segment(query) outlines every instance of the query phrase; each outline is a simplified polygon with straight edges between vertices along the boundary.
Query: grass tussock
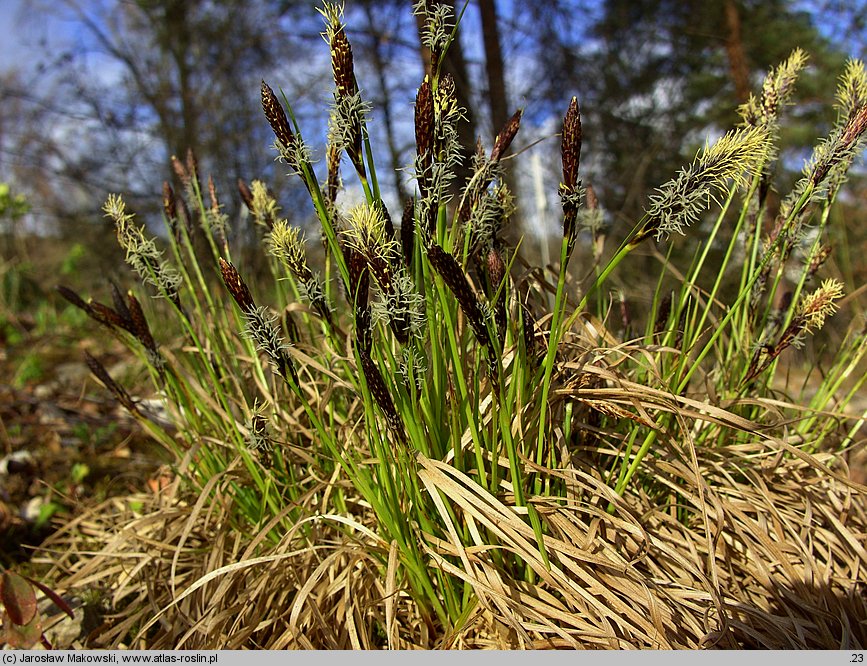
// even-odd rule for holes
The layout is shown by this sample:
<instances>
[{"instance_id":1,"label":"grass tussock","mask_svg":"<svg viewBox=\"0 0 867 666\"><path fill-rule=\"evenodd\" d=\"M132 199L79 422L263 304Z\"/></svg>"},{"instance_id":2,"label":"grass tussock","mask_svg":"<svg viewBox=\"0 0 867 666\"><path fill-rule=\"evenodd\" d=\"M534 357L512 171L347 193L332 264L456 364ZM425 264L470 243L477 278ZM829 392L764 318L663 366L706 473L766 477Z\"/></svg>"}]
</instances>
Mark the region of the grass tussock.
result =
<instances>
[{"instance_id":1,"label":"grass tussock","mask_svg":"<svg viewBox=\"0 0 867 666\"><path fill-rule=\"evenodd\" d=\"M537 507L547 529L545 545L552 567L545 568L535 546L533 531L516 512L440 461L422 460L422 480L451 503L460 519L477 524L477 536L468 543L454 536L429 543L430 563L469 583L478 600L448 633L429 625L398 578L398 548L376 536L374 523L321 513L312 494L307 508L309 535L301 536L301 523L266 551L259 550L268 528L255 535L235 535L220 527L226 516L178 502L174 494L136 498L145 504L137 516L114 500L57 534L44 548L68 595L79 589L102 590L90 603L104 622L84 643L91 647L304 649L411 648L750 648L797 649L864 645L867 640L865 585L867 518L858 490L836 480L816 461L780 457L772 446L760 443L696 455L697 469L674 451L652 463L650 472L679 496L693 497L686 522L644 495L625 505L589 469L558 472L571 497L565 504L538 499ZM534 584L505 578L492 561L490 540L480 537L485 528L497 535L498 547L523 556L540 576ZM103 544L98 555L80 551L87 541ZM848 471L838 458L830 471L845 479ZM598 500L618 502L613 515Z\"/></svg>"},{"instance_id":2,"label":"grass tussock","mask_svg":"<svg viewBox=\"0 0 867 666\"><path fill-rule=\"evenodd\" d=\"M846 286L826 267L831 210L867 127L867 73L854 61L841 78L837 122L776 214L766 201L777 153L779 117L805 58L799 51L770 74L760 96L741 109L743 122L703 150L649 200L646 215L610 249L603 208L580 172L582 130L577 99L565 111L561 138L563 227L559 264L552 270L535 267L503 238L515 209L502 160L519 134L522 113L514 113L488 153L479 142L468 181L457 184L459 108L453 82L436 67L456 34L450 6L418 2L435 68L420 84L414 110L417 153L410 170L418 187L396 227L381 195L367 129L369 110L355 76L349 37L338 6L323 8L335 82L324 173L319 175L290 105L263 82L262 105L282 164L303 183L326 250L321 266L313 262L302 231L291 227L262 183L240 184L239 194L258 225L272 280L257 284L237 259L213 179L204 189L194 156L172 160L181 188L164 187L165 250L114 194L104 208L148 299L117 293L109 307L62 288L61 294L135 351L168 412L158 417L113 379L95 356L86 360L94 375L175 458L169 488L130 504L112 503L64 528L46 547L57 588L70 595L87 593L102 622L81 641L88 646L231 648L515 647L524 648L864 647L865 487L852 480L844 461L859 444L865 416L855 411L867 342L861 313L853 312L831 360L801 391L785 380L791 348L805 346L846 303ZM617 271L639 247L660 259L647 321L630 320ZM365 200L347 208L339 197L343 154ZM671 259L677 242L690 243L685 266ZM589 235L593 251L578 251Z\"/></svg>"}]
</instances>

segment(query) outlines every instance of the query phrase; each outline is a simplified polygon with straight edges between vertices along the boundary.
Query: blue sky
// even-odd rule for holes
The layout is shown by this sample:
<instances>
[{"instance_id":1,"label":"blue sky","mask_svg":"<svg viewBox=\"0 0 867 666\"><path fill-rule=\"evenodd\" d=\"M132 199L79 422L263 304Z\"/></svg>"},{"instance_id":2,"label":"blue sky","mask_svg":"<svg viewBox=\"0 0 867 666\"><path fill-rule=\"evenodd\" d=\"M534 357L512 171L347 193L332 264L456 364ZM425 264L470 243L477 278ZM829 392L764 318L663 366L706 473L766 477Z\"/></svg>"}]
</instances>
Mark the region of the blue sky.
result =
<instances>
[{"instance_id":1,"label":"blue sky","mask_svg":"<svg viewBox=\"0 0 867 666\"><path fill-rule=\"evenodd\" d=\"M35 8L40 0L0 0L0 51L0 72L12 69L27 70L28 66L38 60L41 55L38 44L39 39L44 36L53 47L57 46L62 31L57 23L49 19L38 22L29 19L28 11ZM46 18L41 6L39 12L41 20Z\"/></svg>"}]
</instances>

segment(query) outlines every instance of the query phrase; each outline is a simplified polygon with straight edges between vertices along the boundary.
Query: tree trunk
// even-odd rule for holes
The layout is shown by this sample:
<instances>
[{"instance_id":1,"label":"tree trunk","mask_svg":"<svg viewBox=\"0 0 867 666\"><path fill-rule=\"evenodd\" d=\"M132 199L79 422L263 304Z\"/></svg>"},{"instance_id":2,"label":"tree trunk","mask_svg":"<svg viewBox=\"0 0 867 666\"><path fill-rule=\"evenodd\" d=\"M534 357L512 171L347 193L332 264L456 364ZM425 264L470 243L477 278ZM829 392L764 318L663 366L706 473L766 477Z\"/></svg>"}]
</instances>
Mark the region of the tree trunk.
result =
<instances>
[{"instance_id":1,"label":"tree trunk","mask_svg":"<svg viewBox=\"0 0 867 666\"><path fill-rule=\"evenodd\" d=\"M736 0L724 0L724 10L727 33L725 43L726 52L728 57L730 74L735 88L735 92L738 103L743 103L748 100L751 88L749 78L749 68L747 63L741 31L741 19Z\"/></svg>"},{"instance_id":2,"label":"tree trunk","mask_svg":"<svg viewBox=\"0 0 867 666\"><path fill-rule=\"evenodd\" d=\"M496 7L494 0L479 0L479 7L481 19L483 43L485 52L486 72L488 83L488 100L490 107L492 126L492 139L503 128L510 116L507 99L504 75L504 66L499 36Z\"/></svg>"}]
</instances>

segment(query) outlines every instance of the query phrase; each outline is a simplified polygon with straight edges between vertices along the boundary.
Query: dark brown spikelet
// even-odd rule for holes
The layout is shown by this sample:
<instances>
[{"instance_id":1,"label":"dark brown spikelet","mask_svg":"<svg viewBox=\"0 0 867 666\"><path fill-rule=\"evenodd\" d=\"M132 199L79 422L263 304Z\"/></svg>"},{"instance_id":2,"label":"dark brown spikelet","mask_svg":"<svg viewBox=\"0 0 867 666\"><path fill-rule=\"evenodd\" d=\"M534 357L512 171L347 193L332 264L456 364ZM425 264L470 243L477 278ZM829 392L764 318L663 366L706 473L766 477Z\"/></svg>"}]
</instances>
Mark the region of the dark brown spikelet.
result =
<instances>
[{"instance_id":1,"label":"dark brown spikelet","mask_svg":"<svg viewBox=\"0 0 867 666\"><path fill-rule=\"evenodd\" d=\"M487 252L485 268L488 280L489 290L489 298L494 302L494 313L497 326L501 339L505 332L506 322L506 300L507 286L504 286L495 302L493 300L501 286L506 278L507 272L506 266L502 256L496 248L492 247Z\"/></svg>"},{"instance_id":2,"label":"dark brown spikelet","mask_svg":"<svg viewBox=\"0 0 867 666\"><path fill-rule=\"evenodd\" d=\"M518 109L509 120L497 135L491 155L491 162L498 162L508 149L520 128L520 124L523 112L523 109Z\"/></svg>"},{"instance_id":3,"label":"dark brown spikelet","mask_svg":"<svg viewBox=\"0 0 867 666\"><path fill-rule=\"evenodd\" d=\"M103 365L95 358L87 352L84 352L85 361L88 367L94 375L115 397L127 410L134 414L139 414L139 411L135 403L127 391L113 380Z\"/></svg>"},{"instance_id":4,"label":"dark brown spikelet","mask_svg":"<svg viewBox=\"0 0 867 666\"><path fill-rule=\"evenodd\" d=\"M62 285L57 285L55 288L58 293L67 301L74 306L80 309L90 316L92 316L90 305L83 300L75 291Z\"/></svg>"},{"instance_id":5,"label":"dark brown spikelet","mask_svg":"<svg viewBox=\"0 0 867 666\"><path fill-rule=\"evenodd\" d=\"M123 295L118 286L111 280L111 290L114 307L117 312L125 321L129 323L131 329L134 328L134 324L131 312Z\"/></svg>"},{"instance_id":6,"label":"dark brown spikelet","mask_svg":"<svg viewBox=\"0 0 867 666\"><path fill-rule=\"evenodd\" d=\"M131 321L133 334L142 344L146 349L154 354L157 354L157 347L148 325L147 321L140 303L132 292L128 292L128 311Z\"/></svg>"},{"instance_id":7,"label":"dark brown spikelet","mask_svg":"<svg viewBox=\"0 0 867 666\"><path fill-rule=\"evenodd\" d=\"M244 179L238 178L237 185L240 197L245 206L251 213L255 212L254 209L253 198L252 193Z\"/></svg>"},{"instance_id":8,"label":"dark brown spikelet","mask_svg":"<svg viewBox=\"0 0 867 666\"><path fill-rule=\"evenodd\" d=\"M665 295L660 303L656 318L654 324L654 335L658 335L664 331L665 331L668 320L670 316L672 304L672 293L670 292Z\"/></svg>"},{"instance_id":9,"label":"dark brown spikelet","mask_svg":"<svg viewBox=\"0 0 867 666\"><path fill-rule=\"evenodd\" d=\"M112 308L102 303L95 301L91 301L89 305L91 317L109 328L120 328L134 334L131 322L123 317Z\"/></svg>"},{"instance_id":10,"label":"dark brown spikelet","mask_svg":"<svg viewBox=\"0 0 867 666\"><path fill-rule=\"evenodd\" d=\"M263 80L261 86L261 98L263 110L267 119L279 142L287 149L293 146L295 139L284 110L273 91Z\"/></svg>"},{"instance_id":11,"label":"dark brown spikelet","mask_svg":"<svg viewBox=\"0 0 867 666\"><path fill-rule=\"evenodd\" d=\"M340 161L341 151L336 143L329 143L327 150L326 160L327 168L326 191L326 198L329 203L334 204L340 187Z\"/></svg>"},{"instance_id":12,"label":"dark brown spikelet","mask_svg":"<svg viewBox=\"0 0 867 666\"><path fill-rule=\"evenodd\" d=\"M98 302L86 302L74 291L64 286L57 286L56 288L59 294L66 300L86 313L92 319L98 323L103 325L110 329L119 328L132 332L130 322L110 307Z\"/></svg>"},{"instance_id":13,"label":"dark brown spikelet","mask_svg":"<svg viewBox=\"0 0 867 666\"><path fill-rule=\"evenodd\" d=\"M94 301L86 302L74 291L64 286L57 286L56 289L61 296L73 305L84 311L92 319L110 329L118 328L125 330L135 336L135 330L131 315L126 305L121 299L118 311L102 303ZM116 287L112 282L112 286L115 291ZM119 303L116 298L115 303Z\"/></svg>"},{"instance_id":14,"label":"dark brown spikelet","mask_svg":"<svg viewBox=\"0 0 867 666\"><path fill-rule=\"evenodd\" d=\"M460 265L454 257L433 241L427 251L430 262L454 295L476 336L480 343L487 347L493 357L493 345L489 335L484 316L478 299Z\"/></svg>"},{"instance_id":15,"label":"dark brown spikelet","mask_svg":"<svg viewBox=\"0 0 867 666\"><path fill-rule=\"evenodd\" d=\"M392 241L395 237L395 230L391 216L385 204L380 200L376 200L374 203L375 208L380 212L384 221L385 237L388 242Z\"/></svg>"},{"instance_id":16,"label":"dark brown spikelet","mask_svg":"<svg viewBox=\"0 0 867 666\"><path fill-rule=\"evenodd\" d=\"M283 327L286 332L287 338L290 344L297 345L301 339L301 335L299 327L295 317L291 311L287 307L282 313L282 321Z\"/></svg>"},{"instance_id":17,"label":"dark brown spikelet","mask_svg":"<svg viewBox=\"0 0 867 666\"><path fill-rule=\"evenodd\" d=\"M528 359L538 359L539 355L539 350L536 338L536 320L530 309L523 301L520 305L522 316L522 335L526 354Z\"/></svg>"},{"instance_id":18,"label":"dark brown spikelet","mask_svg":"<svg viewBox=\"0 0 867 666\"><path fill-rule=\"evenodd\" d=\"M563 184L568 190L573 192L578 182L578 175L582 138L582 131L579 108L577 98L573 97L565 115L561 140L561 149Z\"/></svg>"},{"instance_id":19,"label":"dark brown spikelet","mask_svg":"<svg viewBox=\"0 0 867 666\"><path fill-rule=\"evenodd\" d=\"M359 356L367 387L375 401L382 412L391 431L398 439L401 444L406 444L406 437L402 421L398 413L382 376L378 368L371 357L368 350L359 349Z\"/></svg>"},{"instance_id":20,"label":"dark brown spikelet","mask_svg":"<svg viewBox=\"0 0 867 666\"><path fill-rule=\"evenodd\" d=\"M349 247L345 247L344 251L347 261L351 289L350 298L350 304L356 307L364 308L368 307L369 278L369 272L367 262L363 255Z\"/></svg>"},{"instance_id":21,"label":"dark brown spikelet","mask_svg":"<svg viewBox=\"0 0 867 666\"><path fill-rule=\"evenodd\" d=\"M414 197L410 197L405 201L401 224L401 240L404 260L407 267L411 265L414 250L415 228L415 219L414 215L415 209L415 201Z\"/></svg>"},{"instance_id":22,"label":"dark brown spikelet","mask_svg":"<svg viewBox=\"0 0 867 666\"><path fill-rule=\"evenodd\" d=\"M433 162L434 128L434 109L432 88L429 80L426 76L417 93L414 118L417 153L419 160L418 168L419 186L422 196L426 196L428 189L429 170Z\"/></svg>"},{"instance_id":23,"label":"dark brown spikelet","mask_svg":"<svg viewBox=\"0 0 867 666\"><path fill-rule=\"evenodd\" d=\"M342 26L334 31L332 36L330 45L333 75L338 94L342 97L352 96L358 92L358 87L354 72L354 64L351 46Z\"/></svg>"},{"instance_id":24,"label":"dark brown spikelet","mask_svg":"<svg viewBox=\"0 0 867 666\"><path fill-rule=\"evenodd\" d=\"M372 347L372 320L370 307L356 307L354 315L355 325L356 343L360 351L369 354Z\"/></svg>"},{"instance_id":25,"label":"dark brown spikelet","mask_svg":"<svg viewBox=\"0 0 867 666\"><path fill-rule=\"evenodd\" d=\"M370 273L367 262L362 254L346 246L344 250L346 256L350 282L350 291L348 299L353 308L355 322L356 340L359 349L368 353L372 345L372 337L371 314L368 302Z\"/></svg>"},{"instance_id":26,"label":"dark brown spikelet","mask_svg":"<svg viewBox=\"0 0 867 666\"><path fill-rule=\"evenodd\" d=\"M578 175L582 138L580 115L577 99L573 97L565 114L561 140L561 150L563 181L560 187L561 202L564 214L564 237L568 242L568 254L571 255L577 234L578 196Z\"/></svg>"},{"instance_id":27,"label":"dark brown spikelet","mask_svg":"<svg viewBox=\"0 0 867 666\"><path fill-rule=\"evenodd\" d=\"M220 258L219 263L223 280L228 290L239 307L245 313L250 313L256 308L255 303L247 286L239 274L234 265Z\"/></svg>"}]
</instances>

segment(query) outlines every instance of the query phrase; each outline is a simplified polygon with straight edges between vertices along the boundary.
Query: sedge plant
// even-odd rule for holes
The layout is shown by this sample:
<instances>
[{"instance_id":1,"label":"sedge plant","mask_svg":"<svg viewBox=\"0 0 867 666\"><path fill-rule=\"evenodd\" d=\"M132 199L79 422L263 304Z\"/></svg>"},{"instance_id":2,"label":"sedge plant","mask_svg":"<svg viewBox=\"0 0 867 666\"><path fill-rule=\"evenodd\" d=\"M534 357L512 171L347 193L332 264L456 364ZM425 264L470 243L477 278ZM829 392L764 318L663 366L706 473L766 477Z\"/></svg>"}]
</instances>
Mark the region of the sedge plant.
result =
<instances>
[{"instance_id":1,"label":"sedge plant","mask_svg":"<svg viewBox=\"0 0 867 666\"><path fill-rule=\"evenodd\" d=\"M368 130L370 109L355 74L352 50L339 5L322 7L334 81L323 181L288 101L263 81L262 105L280 164L305 187L325 244L324 262L313 264L303 230L290 225L262 182L239 183L239 195L255 220L274 283L248 284L245 265L236 262L214 180L203 185L194 155L171 161L183 192L166 183L162 196L168 251L136 222L119 195L104 204L131 267L152 299L114 288L110 306L61 288L62 294L135 350L168 410L168 419L149 413L91 356L86 360L95 375L158 441L174 452L191 487L211 502L231 500L233 526L243 533L267 529L263 547L290 534L303 541L305 520L332 520L348 532L374 533L384 570L397 554L399 580L431 627L458 628L477 604L495 603L479 580L481 559L497 579L536 586L563 574L563 548L551 517L577 501L626 512L630 492L655 493L661 505L693 502L643 470L646 458L684 437L700 448L760 437L805 454L828 445L843 451L854 439L863 420L848 420L843 437L823 414L830 409L840 414L864 381L851 382L867 350L863 325L855 326L799 419L771 433L762 399L769 397L782 353L822 327L843 296L842 283L821 275L830 211L867 128L867 81L861 63L850 63L840 83L837 123L774 218L766 196L779 141L779 120L806 56L799 51L771 72L760 94L741 108L742 124L699 151L694 161L652 195L645 215L605 261L600 242L594 245L595 270L589 283L577 284L568 269L585 227L600 241L601 206L580 175L582 132L578 100L573 98L564 116L561 144L563 230L553 309L546 313L531 274L521 275L518 248L508 246L501 231L516 211L502 162L520 129L520 110L502 127L490 151L477 144L468 181L456 182L462 153L457 128L463 117L452 78L440 68L461 19L448 4L418 2L425 44L431 52L431 70L418 87L414 108L414 196L405 201L398 227L384 202ZM619 341L604 319L617 305L605 294L633 251L684 234L695 235L690 267L675 274L664 260L644 335ZM608 489L597 496L576 497L567 470L586 470ZM363 192L363 201L347 209L338 201L344 163ZM711 246L726 243L721 265L710 266Z\"/></svg>"}]
</instances>

